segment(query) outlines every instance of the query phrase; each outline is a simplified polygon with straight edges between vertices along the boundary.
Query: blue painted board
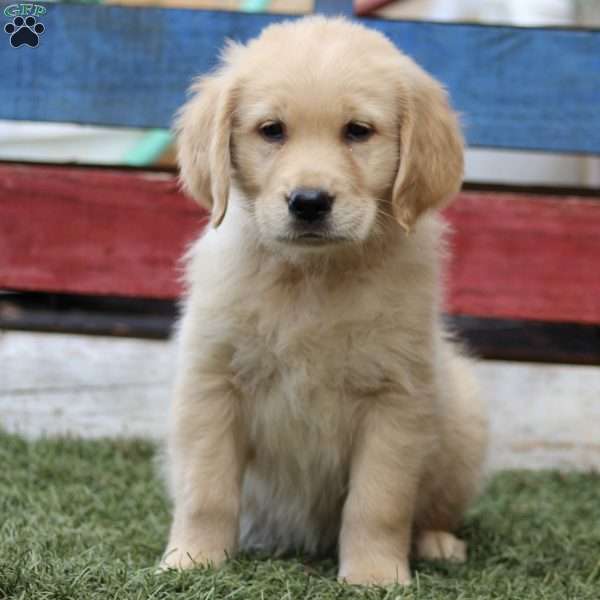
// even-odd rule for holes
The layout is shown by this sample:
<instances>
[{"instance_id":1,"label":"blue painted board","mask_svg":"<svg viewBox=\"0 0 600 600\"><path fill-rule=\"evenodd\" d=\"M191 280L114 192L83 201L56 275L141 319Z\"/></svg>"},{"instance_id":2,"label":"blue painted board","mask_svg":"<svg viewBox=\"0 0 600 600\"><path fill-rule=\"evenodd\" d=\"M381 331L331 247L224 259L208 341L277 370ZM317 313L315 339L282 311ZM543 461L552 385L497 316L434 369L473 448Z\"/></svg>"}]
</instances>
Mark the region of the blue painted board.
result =
<instances>
[{"instance_id":1,"label":"blue painted board","mask_svg":"<svg viewBox=\"0 0 600 600\"><path fill-rule=\"evenodd\" d=\"M48 13L40 18L46 29L37 48L12 48L5 33L0 30L0 63L3 72L0 81L0 118L57 121L137 127L168 127L192 77L213 67L224 38L229 37L243 41L256 35L266 25L282 18L276 15L147 8L47 4ZM589 153L600 153L600 31L533 29L364 19L365 23L386 33L405 51L448 86L454 106L462 113L469 145L476 146Z\"/></svg>"},{"instance_id":2,"label":"blue painted board","mask_svg":"<svg viewBox=\"0 0 600 600\"><path fill-rule=\"evenodd\" d=\"M352 17L354 12L353 5L354 4L353 0L313 0L313 12L325 15L334 16L345 15L343 16Z\"/></svg>"}]
</instances>

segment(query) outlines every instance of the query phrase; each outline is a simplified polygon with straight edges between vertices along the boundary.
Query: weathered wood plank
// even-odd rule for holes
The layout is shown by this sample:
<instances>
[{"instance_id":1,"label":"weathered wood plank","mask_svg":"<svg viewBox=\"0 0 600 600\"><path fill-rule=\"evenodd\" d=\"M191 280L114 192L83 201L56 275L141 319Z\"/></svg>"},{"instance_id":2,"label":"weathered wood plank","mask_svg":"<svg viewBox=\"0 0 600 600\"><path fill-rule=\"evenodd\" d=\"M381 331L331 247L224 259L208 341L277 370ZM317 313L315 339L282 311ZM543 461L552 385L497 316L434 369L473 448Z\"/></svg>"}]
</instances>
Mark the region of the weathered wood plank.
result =
<instances>
[{"instance_id":1,"label":"weathered wood plank","mask_svg":"<svg viewBox=\"0 0 600 600\"><path fill-rule=\"evenodd\" d=\"M227 36L244 41L256 35L265 25L280 20L281 16L232 12L51 4L43 20L46 30L38 48L21 47L17 50L0 43L0 64L9 65L11 76L3 78L0 107L0 118L71 122L140 127L168 127L192 77L213 67L220 47ZM463 116L468 141L471 146L535 149L600 154L600 31L532 29L365 19L365 23L382 31L448 86L454 104Z\"/></svg>"},{"instance_id":2,"label":"weathered wood plank","mask_svg":"<svg viewBox=\"0 0 600 600\"><path fill-rule=\"evenodd\" d=\"M191 201L182 197L173 174L118 170L65 168L48 166L0 165L0 287L21 289L160 298L172 298L179 293L177 262L187 244L203 227L206 217Z\"/></svg>"},{"instance_id":3,"label":"weathered wood plank","mask_svg":"<svg viewBox=\"0 0 600 600\"><path fill-rule=\"evenodd\" d=\"M10 332L0 335L0 426L30 436L68 434L86 437L133 435L161 438L164 433L170 385L175 370L171 343L83 336ZM487 361L478 364L476 372L489 407L491 420L491 443L489 465L491 469L556 467L568 469L600 469L600 446L598 442L597 425L600 415L600 372L598 368Z\"/></svg>"},{"instance_id":4,"label":"weathered wood plank","mask_svg":"<svg viewBox=\"0 0 600 600\"><path fill-rule=\"evenodd\" d=\"M179 312L176 301L166 300L27 292L0 293L0 329L12 330L65 333L157 339L167 339L172 334L176 318ZM475 355L487 359L556 363L600 365L600 324L586 324L482 318L455 314L446 316L448 327L466 342Z\"/></svg>"},{"instance_id":5,"label":"weathered wood plank","mask_svg":"<svg viewBox=\"0 0 600 600\"><path fill-rule=\"evenodd\" d=\"M178 190L174 174L88 168L0 164L0 288L154 298L175 298L179 293L177 262L187 244L202 230L207 216ZM446 309L452 314L511 319L522 319L600 324L600 278L597 271L600 252L600 203L588 198L466 191L445 213L455 230L452 240L453 257L449 267Z\"/></svg>"},{"instance_id":6,"label":"weathered wood plank","mask_svg":"<svg viewBox=\"0 0 600 600\"><path fill-rule=\"evenodd\" d=\"M600 271L598 265L600 254L600 202L587 198L481 192L461 192L459 199L444 212L455 228L452 240L453 258L449 265L447 305L451 313L473 316L581 323L600 323Z\"/></svg>"},{"instance_id":7,"label":"weathered wood plank","mask_svg":"<svg viewBox=\"0 0 600 600\"><path fill-rule=\"evenodd\" d=\"M68 433L85 437L95 437L107 435L122 435L159 437L163 433L170 383L173 372L173 356L170 343L125 339L64 335L0 332L0 427L30 435L48 434L52 435Z\"/></svg>"},{"instance_id":8,"label":"weathered wood plank","mask_svg":"<svg viewBox=\"0 0 600 600\"><path fill-rule=\"evenodd\" d=\"M552 363L583 364L600 366L600 324L565 323L530 320L497 319L459 315L456 314L447 318L449 327L465 340L477 356L487 359Z\"/></svg>"},{"instance_id":9,"label":"weathered wood plank","mask_svg":"<svg viewBox=\"0 0 600 600\"><path fill-rule=\"evenodd\" d=\"M177 302L173 300L148 299L107 296L75 295L40 292L0 292L0 329L66 333L157 339L166 339L171 335L178 312ZM600 350L588 343L588 354L574 356L574 362L583 362L586 357L600 364Z\"/></svg>"}]
</instances>

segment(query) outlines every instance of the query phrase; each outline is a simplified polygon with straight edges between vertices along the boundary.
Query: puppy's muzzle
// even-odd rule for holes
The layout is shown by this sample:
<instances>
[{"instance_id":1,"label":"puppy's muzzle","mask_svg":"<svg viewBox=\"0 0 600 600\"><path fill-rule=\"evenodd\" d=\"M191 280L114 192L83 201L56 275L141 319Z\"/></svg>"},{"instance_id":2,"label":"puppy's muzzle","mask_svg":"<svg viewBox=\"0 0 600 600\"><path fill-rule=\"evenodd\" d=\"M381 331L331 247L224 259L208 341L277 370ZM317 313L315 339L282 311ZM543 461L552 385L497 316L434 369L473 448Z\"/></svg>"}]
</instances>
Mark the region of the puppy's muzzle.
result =
<instances>
[{"instance_id":1,"label":"puppy's muzzle","mask_svg":"<svg viewBox=\"0 0 600 600\"><path fill-rule=\"evenodd\" d=\"M316 224L324 220L331 211L334 197L325 190L313 188L298 188L290 193L287 198L289 213L296 219L305 223Z\"/></svg>"}]
</instances>

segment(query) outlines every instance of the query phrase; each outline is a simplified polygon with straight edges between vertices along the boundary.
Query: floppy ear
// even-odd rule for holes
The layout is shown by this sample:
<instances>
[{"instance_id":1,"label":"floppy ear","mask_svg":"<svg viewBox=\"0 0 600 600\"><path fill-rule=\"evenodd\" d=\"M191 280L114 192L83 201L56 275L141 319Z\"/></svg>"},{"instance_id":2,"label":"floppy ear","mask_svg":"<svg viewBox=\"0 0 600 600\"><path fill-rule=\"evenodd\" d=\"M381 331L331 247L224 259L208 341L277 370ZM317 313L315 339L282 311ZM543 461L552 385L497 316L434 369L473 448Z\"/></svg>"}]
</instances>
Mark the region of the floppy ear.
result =
<instances>
[{"instance_id":1,"label":"floppy ear","mask_svg":"<svg viewBox=\"0 0 600 600\"><path fill-rule=\"evenodd\" d=\"M194 83L190 90L195 95L179 111L175 127L177 136L177 153L181 179L184 189L202 206L211 211L211 222L215 228L223 221L227 207L231 174L230 142L233 116L236 104L236 91L230 76L223 70L212 75L202 77Z\"/></svg>"},{"instance_id":2,"label":"floppy ear","mask_svg":"<svg viewBox=\"0 0 600 600\"><path fill-rule=\"evenodd\" d=\"M457 117L450 107L445 89L415 64L411 63L411 86L404 90L400 123L400 154L399 167L392 191L392 203L394 215L399 224L408 232L421 214L427 210L441 208L460 188L463 175L463 141Z\"/></svg>"}]
</instances>

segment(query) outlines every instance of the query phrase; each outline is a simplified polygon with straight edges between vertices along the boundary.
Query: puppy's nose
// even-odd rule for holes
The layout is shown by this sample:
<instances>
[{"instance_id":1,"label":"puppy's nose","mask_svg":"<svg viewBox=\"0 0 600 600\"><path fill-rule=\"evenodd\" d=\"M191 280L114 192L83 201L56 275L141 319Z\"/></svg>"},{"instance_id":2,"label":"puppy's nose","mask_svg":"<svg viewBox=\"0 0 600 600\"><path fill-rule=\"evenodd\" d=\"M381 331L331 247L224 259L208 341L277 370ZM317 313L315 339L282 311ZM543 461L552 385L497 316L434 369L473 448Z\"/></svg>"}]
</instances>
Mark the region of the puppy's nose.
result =
<instances>
[{"instance_id":1,"label":"puppy's nose","mask_svg":"<svg viewBox=\"0 0 600 600\"><path fill-rule=\"evenodd\" d=\"M308 222L312 222L324 219L331 209L334 197L326 191L321 189L307 188L298 188L289 194L287 200L290 213L299 219Z\"/></svg>"}]
</instances>

